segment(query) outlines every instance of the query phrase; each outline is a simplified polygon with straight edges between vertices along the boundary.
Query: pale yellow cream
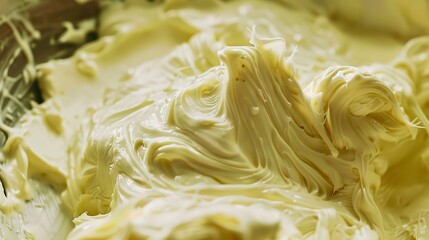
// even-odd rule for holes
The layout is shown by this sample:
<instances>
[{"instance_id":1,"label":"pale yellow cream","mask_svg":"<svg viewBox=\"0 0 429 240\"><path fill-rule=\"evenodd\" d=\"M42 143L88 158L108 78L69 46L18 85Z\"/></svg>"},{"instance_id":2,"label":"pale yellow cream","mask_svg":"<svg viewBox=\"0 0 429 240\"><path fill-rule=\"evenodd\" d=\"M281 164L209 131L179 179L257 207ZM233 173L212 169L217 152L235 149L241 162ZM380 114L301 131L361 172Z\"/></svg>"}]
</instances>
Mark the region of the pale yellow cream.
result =
<instances>
[{"instance_id":1,"label":"pale yellow cream","mask_svg":"<svg viewBox=\"0 0 429 240\"><path fill-rule=\"evenodd\" d=\"M383 15L393 21L377 22L377 14L361 5L357 8L332 1L271 1L197 1L173 0L162 2L129 1L107 4L100 17L99 39L82 47L70 59L54 60L38 66L39 81L45 101L23 117L18 127L9 130L10 136L3 149L1 177L7 196L0 190L0 205L3 228L10 226L20 228L21 237L42 239L66 236L72 239L429 239L429 141L428 136L429 122L426 116L429 110L429 36L423 36L429 29L425 2L420 3L423 17L411 16L413 11L396 14L396 7L406 4L400 0ZM41 202L48 222L59 218L63 223L49 233L42 231L34 220L37 200L46 196ZM370 12L368 19L362 20L354 13ZM14 217L23 219L19 225L11 222ZM405 30L389 25L396 21ZM332 21L333 15L346 16Z\"/></svg>"}]
</instances>

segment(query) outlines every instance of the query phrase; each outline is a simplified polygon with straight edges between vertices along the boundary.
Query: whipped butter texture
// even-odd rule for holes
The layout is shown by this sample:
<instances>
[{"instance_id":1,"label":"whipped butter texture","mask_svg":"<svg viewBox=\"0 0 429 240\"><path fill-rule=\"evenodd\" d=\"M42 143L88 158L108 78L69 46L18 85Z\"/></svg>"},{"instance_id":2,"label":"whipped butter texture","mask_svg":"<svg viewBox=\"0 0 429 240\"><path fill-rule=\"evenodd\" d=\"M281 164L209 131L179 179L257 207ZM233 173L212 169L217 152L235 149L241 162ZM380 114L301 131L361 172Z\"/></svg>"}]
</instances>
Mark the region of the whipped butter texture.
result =
<instances>
[{"instance_id":1,"label":"whipped butter texture","mask_svg":"<svg viewBox=\"0 0 429 240\"><path fill-rule=\"evenodd\" d=\"M99 39L83 46L71 58L51 61L38 66L38 77L45 102L36 106L21 119L19 126L8 130L9 137L2 151L0 205L2 223L0 236L5 238L42 239L56 238L83 239L429 239L429 122L426 116L429 111L429 36L428 2L421 1L420 18L413 14L415 6L396 14L405 1L398 1L382 14L371 14L363 20L356 14L375 10L362 4L354 8L337 1L271 1L196 1L174 0L159 2L129 0L106 5L100 16L98 29ZM50 230L36 226L52 221Z\"/></svg>"}]
</instances>

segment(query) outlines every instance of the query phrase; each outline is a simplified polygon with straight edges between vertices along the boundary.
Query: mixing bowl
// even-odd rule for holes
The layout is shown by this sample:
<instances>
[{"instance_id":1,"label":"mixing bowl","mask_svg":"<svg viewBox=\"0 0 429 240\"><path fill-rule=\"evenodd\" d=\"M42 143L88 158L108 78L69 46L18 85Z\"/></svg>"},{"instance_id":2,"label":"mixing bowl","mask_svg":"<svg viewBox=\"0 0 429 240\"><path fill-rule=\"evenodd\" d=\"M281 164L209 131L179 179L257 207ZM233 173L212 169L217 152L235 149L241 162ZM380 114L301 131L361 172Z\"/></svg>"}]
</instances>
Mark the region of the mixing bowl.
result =
<instances>
[{"instance_id":1,"label":"mixing bowl","mask_svg":"<svg viewBox=\"0 0 429 240\"><path fill-rule=\"evenodd\" d=\"M0 104L1 122L8 126L13 126L24 113L26 111L31 108L31 101L41 102L42 101L37 84L34 80L36 76L34 66L34 64L41 63L53 58L60 58L69 56L79 46L75 44L56 44L55 41L65 30L62 24L66 21L76 24L77 22L97 16L99 9L99 5L97 1L87 1L83 4L73 0L0 0ZM0 133L0 145L2 147L7 137L7 133L2 126ZM31 49L25 49L26 45L23 41L28 42ZM92 39L95 35L88 35L88 40Z\"/></svg>"}]
</instances>

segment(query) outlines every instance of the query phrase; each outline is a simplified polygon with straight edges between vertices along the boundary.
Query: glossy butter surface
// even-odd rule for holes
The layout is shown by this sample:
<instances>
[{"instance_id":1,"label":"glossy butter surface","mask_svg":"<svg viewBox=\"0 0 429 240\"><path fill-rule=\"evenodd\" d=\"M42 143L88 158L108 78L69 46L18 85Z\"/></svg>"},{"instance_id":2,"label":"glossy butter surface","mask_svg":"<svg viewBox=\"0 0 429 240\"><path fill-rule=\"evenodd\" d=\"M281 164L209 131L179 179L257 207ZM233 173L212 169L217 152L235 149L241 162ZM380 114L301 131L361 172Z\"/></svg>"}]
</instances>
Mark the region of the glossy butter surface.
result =
<instances>
[{"instance_id":1,"label":"glossy butter surface","mask_svg":"<svg viewBox=\"0 0 429 240\"><path fill-rule=\"evenodd\" d=\"M428 238L429 166L427 120L429 88L429 36L410 37L424 33L428 23L402 15L394 16L395 10L385 12L387 18L401 23L409 21L422 27L419 33L383 26L381 31L366 29L366 20L354 25L353 11L366 11L366 7L354 8L329 1L322 6L310 1L166 1L162 3L129 0L123 3L109 4L100 16L99 39L82 47L69 59L51 61L38 66L39 81L46 101L35 108L22 119L20 126L14 129L3 150L1 177L7 196L0 195L0 208L7 214L19 212L25 202L45 193L55 199L52 212L65 219L72 218L75 225L60 229L71 239L390 239ZM350 19L331 20L335 8L350 14ZM25 231L36 237L42 237L40 230L31 228ZM57 191L39 190L51 184ZM69 211L57 213L60 205Z\"/></svg>"}]
</instances>

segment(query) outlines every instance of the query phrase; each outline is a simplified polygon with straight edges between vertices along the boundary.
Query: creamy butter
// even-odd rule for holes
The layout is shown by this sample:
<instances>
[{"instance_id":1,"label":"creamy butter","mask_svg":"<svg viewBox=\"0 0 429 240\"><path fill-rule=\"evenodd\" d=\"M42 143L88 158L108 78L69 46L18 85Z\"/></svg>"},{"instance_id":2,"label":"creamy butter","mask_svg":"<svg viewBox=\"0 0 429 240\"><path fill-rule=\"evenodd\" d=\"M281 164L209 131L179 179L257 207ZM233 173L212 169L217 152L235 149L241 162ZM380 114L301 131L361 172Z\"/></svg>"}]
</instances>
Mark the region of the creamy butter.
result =
<instances>
[{"instance_id":1,"label":"creamy butter","mask_svg":"<svg viewBox=\"0 0 429 240\"><path fill-rule=\"evenodd\" d=\"M100 16L99 39L82 47L70 59L54 60L38 66L39 81L45 101L23 117L19 126L13 129L3 151L1 176L7 196L0 196L0 210L16 213L26 200L34 203L34 190L51 185L58 191L44 190L52 203L52 209L67 222L68 216L73 218L74 227L67 225L60 231L71 239L388 239L428 238L429 162L427 147L429 122L426 116L428 110L429 38L425 36L402 40L428 31L427 22L413 17L407 24L421 26L421 31L401 30L382 25L376 27L387 31L369 32L363 27L372 23L362 21L362 28L353 29L345 22L331 20L330 16L339 9L347 16L349 6L329 1L322 6L310 1L166 1L162 3L130 1L108 4ZM26 228L25 233L37 238L45 236L39 229ZM403 15L396 16L393 8L385 15L401 23ZM60 206L65 206L69 215L61 212ZM355 16L350 15L348 21L359 21Z\"/></svg>"}]
</instances>

